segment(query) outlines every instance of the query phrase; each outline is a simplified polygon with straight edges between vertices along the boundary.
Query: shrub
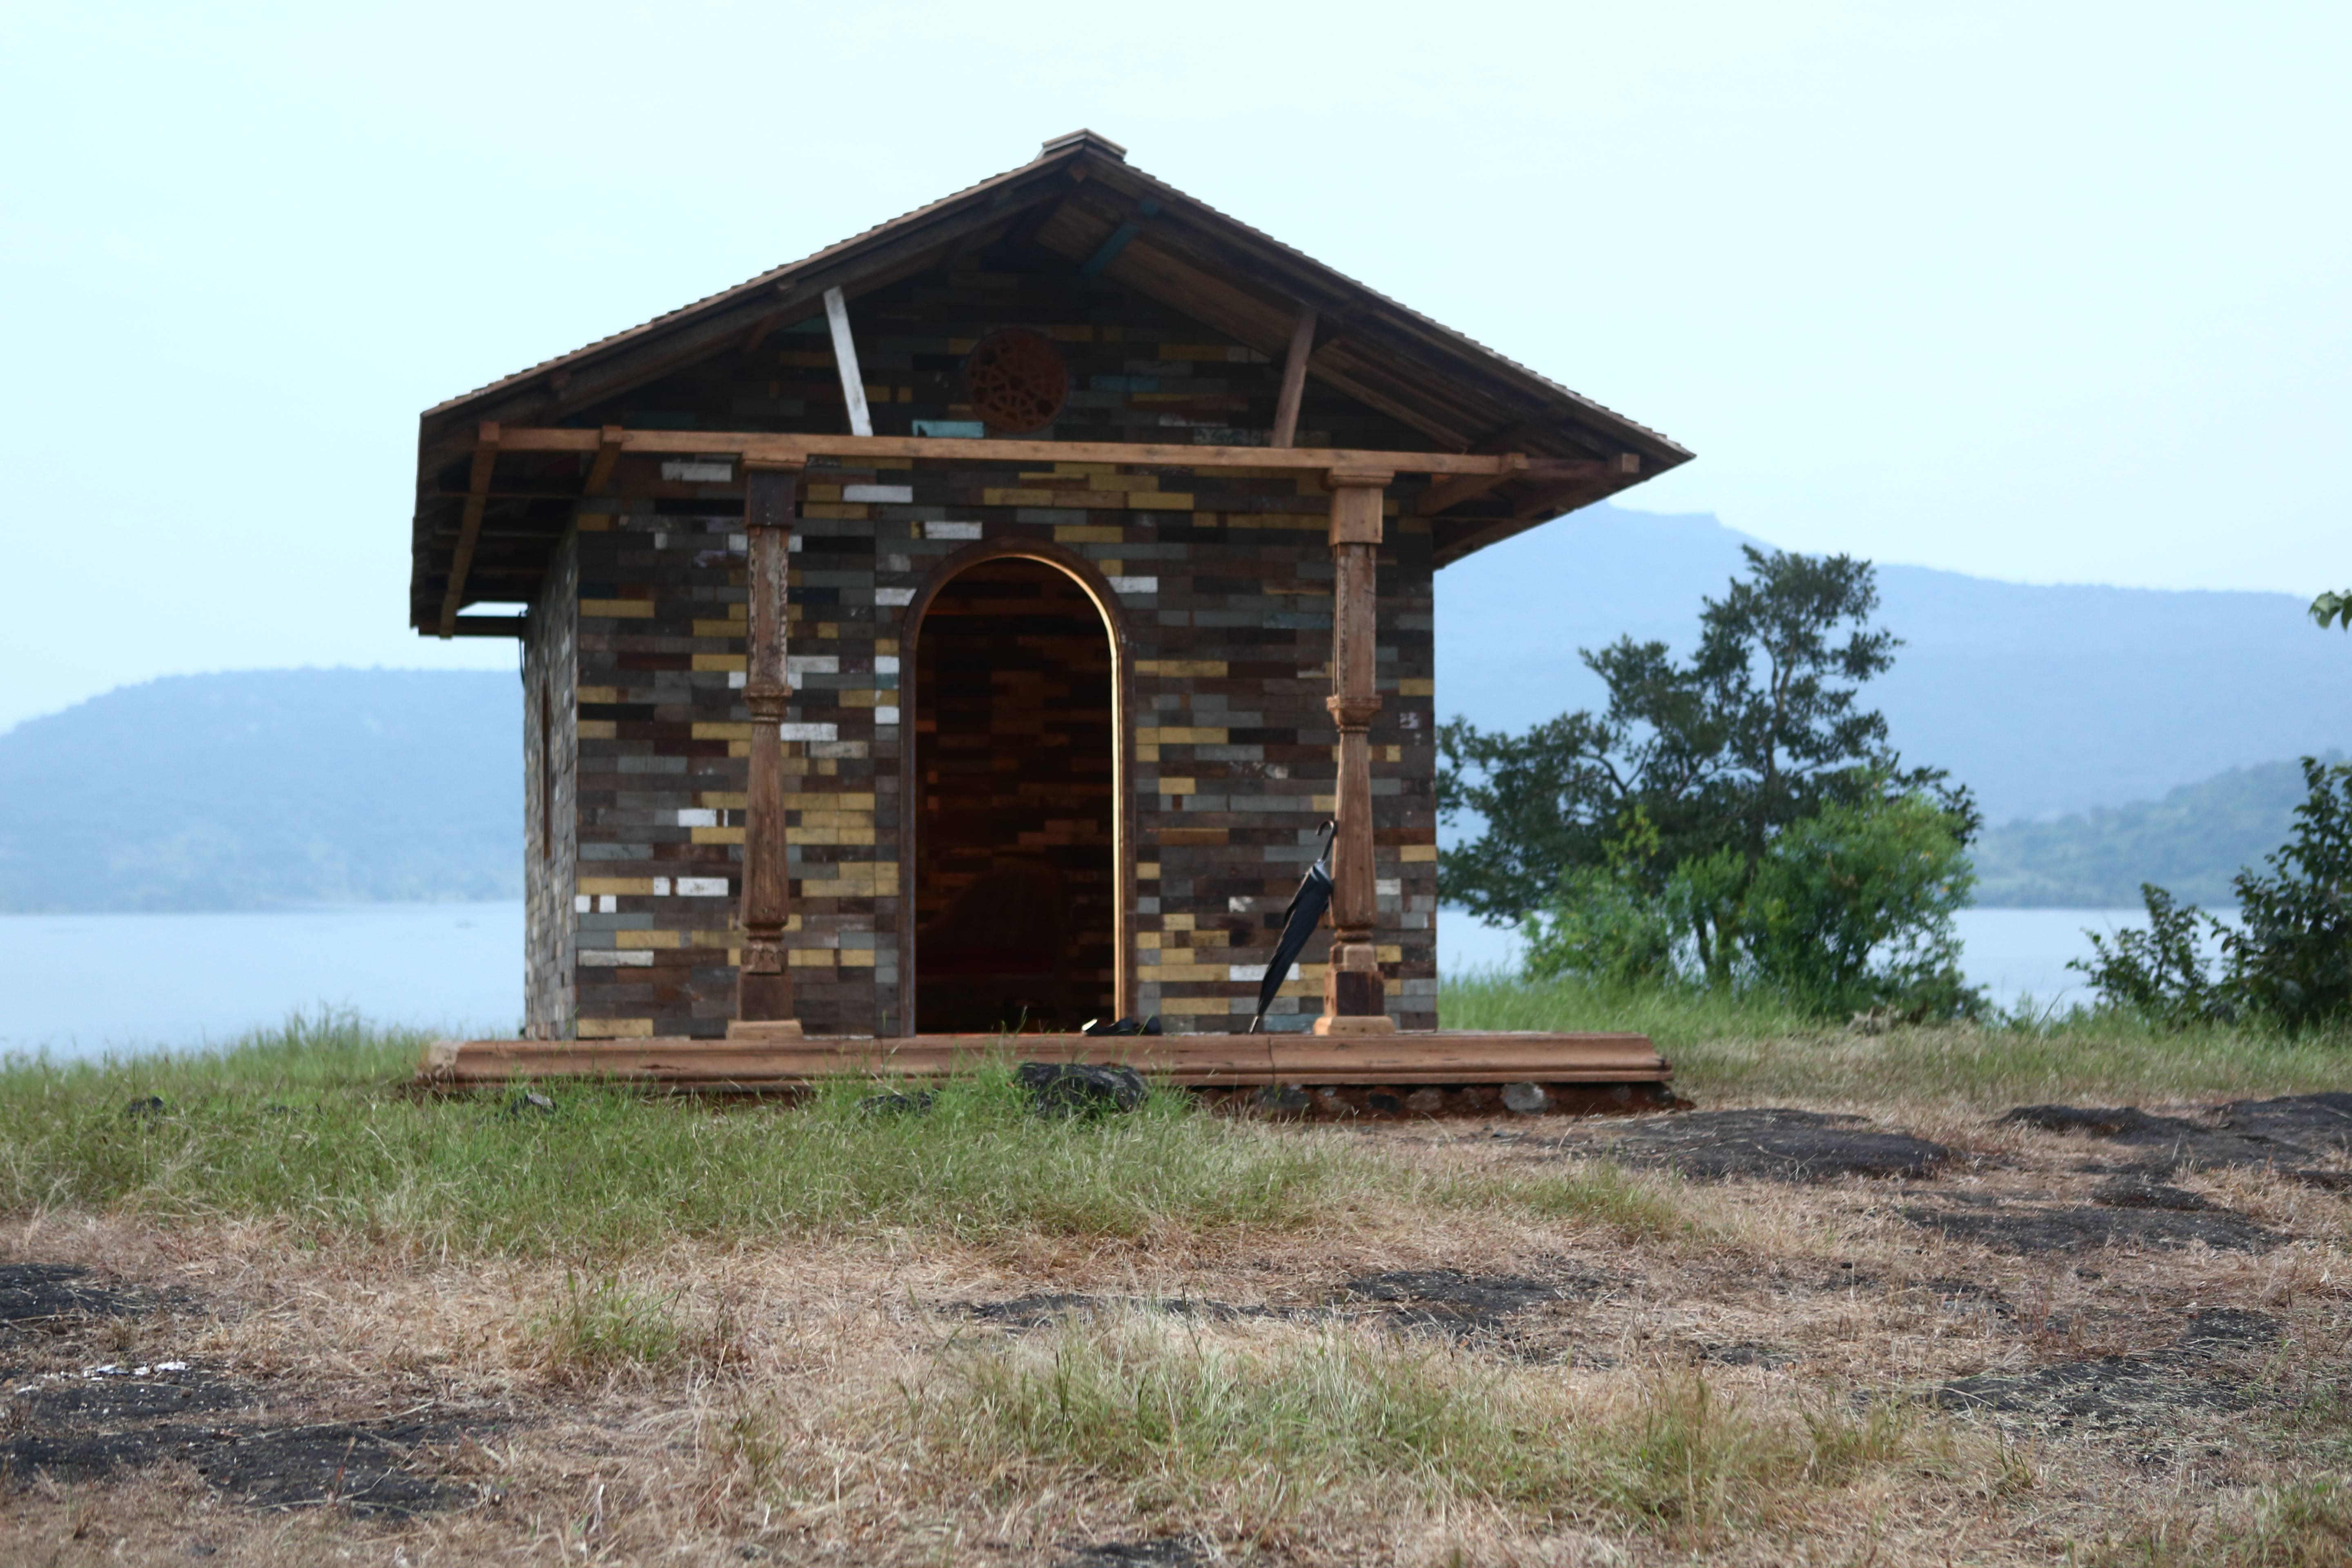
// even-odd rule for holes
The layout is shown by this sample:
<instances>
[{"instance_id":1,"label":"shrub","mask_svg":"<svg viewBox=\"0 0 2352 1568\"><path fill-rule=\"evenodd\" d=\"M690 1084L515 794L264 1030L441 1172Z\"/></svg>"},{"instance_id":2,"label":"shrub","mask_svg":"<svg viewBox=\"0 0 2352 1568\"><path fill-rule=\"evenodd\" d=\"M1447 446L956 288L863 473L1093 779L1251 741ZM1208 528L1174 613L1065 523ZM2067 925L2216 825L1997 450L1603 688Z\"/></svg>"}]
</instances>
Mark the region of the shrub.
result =
<instances>
[{"instance_id":1,"label":"shrub","mask_svg":"<svg viewBox=\"0 0 2352 1568\"><path fill-rule=\"evenodd\" d=\"M2268 857L2269 875L2242 869L2232 881L2240 904L2240 923L2233 929L2195 909L2179 907L2165 889L2142 885L2151 929L2118 933L2112 942L2092 933L2095 959L2069 964L2088 976L2103 1005L2176 1027L2200 1019L2230 1020L2247 1012L2294 1033L2336 1022L2352 1011L2352 763L2327 764L2307 756L2302 762L2308 795L2298 808L2289 842ZM2222 973L2210 980L2196 937L2200 922L2219 941Z\"/></svg>"},{"instance_id":2,"label":"shrub","mask_svg":"<svg viewBox=\"0 0 2352 1568\"><path fill-rule=\"evenodd\" d=\"M2199 922L2218 932L2221 923L2196 908L2177 906L2168 891L2149 882L2140 887L2151 925L2147 931L2126 930L2110 938L2086 931L2095 952L2092 960L2070 959L2068 968L2086 974L2095 992L2109 1005L2174 1029L2205 1019L2227 1020L2232 1011L2221 989L2210 980L2199 937Z\"/></svg>"},{"instance_id":3,"label":"shrub","mask_svg":"<svg viewBox=\"0 0 2352 1568\"><path fill-rule=\"evenodd\" d=\"M1972 1015L1982 1000L1959 981L1954 918L1973 885L1958 824L1945 805L1919 792L1893 797L1859 788L1852 800L1832 802L1776 833L1752 868L1734 849L1685 859L1654 894L1644 888L1639 867L1654 836L1643 822L1608 847L1609 864L1570 871L1549 908L1524 924L1526 974L1536 981L1566 978L1617 986L1671 982L1720 988L1772 990L1815 1016L1888 1006L1912 1016Z\"/></svg>"},{"instance_id":4,"label":"shrub","mask_svg":"<svg viewBox=\"0 0 2352 1568\"><path fill-rule=\"evenodd\" d=\"M1953 917L1967 902L1975 880L1948 811L1916 793L1888 800L1868 798L1854 804L1833 802L1780 834L1759 865L1749 892L1743 923L1747 946L1759 973L1810 1010L1831 1014L1886 1005L1911 1015L1943 1016L1973 1011L1979 1001L1958 981L1959 943Z\"/></svg>"},{"instance_id":5,"label":"shrub","mask_svg":"<svg viewBox=\"0 0 2352 1568\"><path fill-rule=\"evenodd\" d=\"M2296 810L2290 842L2267 858L2270 876L2243 871L2233 881L2240 901L2240 927L2222 935L2231 990L2242 1005L2294 1031L2334 1020L2352 1007L2352 764L2324 764L2310 757L2301 759L2309 796Z\"/></svg>"}]
</instances>

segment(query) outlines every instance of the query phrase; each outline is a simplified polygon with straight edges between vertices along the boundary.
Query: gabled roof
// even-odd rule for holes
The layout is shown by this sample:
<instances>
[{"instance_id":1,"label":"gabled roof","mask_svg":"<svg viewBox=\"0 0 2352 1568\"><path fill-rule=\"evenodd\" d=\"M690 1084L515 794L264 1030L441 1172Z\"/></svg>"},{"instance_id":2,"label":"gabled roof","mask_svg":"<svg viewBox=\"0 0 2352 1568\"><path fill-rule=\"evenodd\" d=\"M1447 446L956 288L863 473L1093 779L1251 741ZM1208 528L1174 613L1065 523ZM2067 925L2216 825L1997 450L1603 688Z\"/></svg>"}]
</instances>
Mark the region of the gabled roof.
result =
<instances>
[{"instance_id":1,"label":"gabled roof","mask_svg":"<svg viewBox=\"0 0 2352 1568\"><path fill-rule=\"evenodd\" d=\"M438 468L467 454L478 421L544 426L702 359L730 352L822 310L824 292L837 286L852 298L1017 235L1182 312L1239 342L1280 359L1303 306L1319 317L1308 376L1421 432L1432 451L1522 451L1532 457L1635 458L1644 478L1688 460L1692 454L1673 441L1420 314L1129 164L1120 145L1084 130L1047 142L1035 160L711 296L440 404L422 415L419 500L432 494ZM1600 490L1521 481L1485 498L1437 541L1440 563L1595 499Z\"/></svg>"}]
</instances>

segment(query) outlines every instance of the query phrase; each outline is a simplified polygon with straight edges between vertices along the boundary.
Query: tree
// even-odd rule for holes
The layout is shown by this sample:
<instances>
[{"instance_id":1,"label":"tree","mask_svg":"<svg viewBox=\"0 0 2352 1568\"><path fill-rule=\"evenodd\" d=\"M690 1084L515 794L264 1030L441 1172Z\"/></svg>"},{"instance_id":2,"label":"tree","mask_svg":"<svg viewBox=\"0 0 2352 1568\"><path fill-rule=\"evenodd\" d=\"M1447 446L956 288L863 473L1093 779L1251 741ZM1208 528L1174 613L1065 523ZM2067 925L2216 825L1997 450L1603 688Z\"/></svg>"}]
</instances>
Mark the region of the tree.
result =
<instances>
[{"instance_id":1,"label":"tree","mask_svg":"<svg viewBox=\"0 0 2352 1568\"><path fill-rule=\"evenodd\" d=\"M2352 631L2352 588L2342 592L2325 592L2316 596L2307 609L2321 629L2326 629L2332 623L2341 626L2346 631Z\"/></svg>"},{"instance_id":2,"label":"tree","mask_svg":"<svg viewBox=\"0 0 2352 1568\"><path fill-rule=\"evenodd\" d=\"M2086 973L2103 1004L2176 1027L2199 1019L2227 1021L2251 1012L2294 1032L2352 1016L2352 764L2329 764L2307 756L2301 760L2307 791L2287 843L2266 858L2268 875L2244 868L2232 879L2241 912L2234 928L2193 908L2181 908L2160 886L2143 884L2151 931L2117 933L2114 947L2092 933L2095 962L2074 961L2070 966ZM2210 981L2197 935L2200 924L2221 951L2221 976Z\"/></svg>"},{"instance_id":3,"label":"tree","mask_svg":"<svg viewBox=\"0 0 2352 1568\"><path fill-rule=\"evenodd\" d=\"M1610 843L1625 845L1611 873L1649 899L1662 899L1678 867L1728 854L1729 871L1707 896L1688 899L1680 917L1705 973L1727 979L1737 954L1740 907L1774 835L1831 805L1929 795L1963 846L1979 826L1971 798L1939 769L1905 769L1890 742L1884 716L1859 704L1859 687L1891 666L1899 639L1868 624L1878 605L1874 571L1866 561L1745 549L1747 570L1720 598L1702 601L1699 645L1688 663L1675 661L1664 643L1626 639L1581 656L1610 689L1604 711L1568 713L1520 734L1486 733L1458 719L1440 729L1439 812L1449 824L1466 812L1483 820L1481 837L1440 857L1440 896L1489 920L1517 921L1550 903L1569 871L1612 867Z\"/></svg>"}]
</instances>

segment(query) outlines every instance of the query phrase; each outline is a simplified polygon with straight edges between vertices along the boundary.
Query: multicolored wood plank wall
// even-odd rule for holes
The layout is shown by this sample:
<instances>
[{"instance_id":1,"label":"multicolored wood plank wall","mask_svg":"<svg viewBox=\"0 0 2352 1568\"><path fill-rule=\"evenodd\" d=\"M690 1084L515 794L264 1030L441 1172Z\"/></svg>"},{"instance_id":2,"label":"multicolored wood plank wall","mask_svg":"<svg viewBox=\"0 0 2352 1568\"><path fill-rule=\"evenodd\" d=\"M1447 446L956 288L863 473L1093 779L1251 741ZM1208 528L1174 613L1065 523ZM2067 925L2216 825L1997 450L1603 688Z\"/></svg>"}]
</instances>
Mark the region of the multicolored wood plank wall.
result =
<instances>
[{"instance_id":1,"label":"multicolored wood plank wall","mask_svg":"<svg viewBox=\"0 0 2352 1568\"><path fill-rule=\"evenodd\" d=\"M790 643L795 698L785 729L798 1012L810 1034L893 1035L908 1032L908 864L899 792L913 720L899 700L909 608L958 553L1012 540L1068 552L1103 585L1124 633L1127 731L1120 774L1135 880L1123 921L1130 1011L1160 1014L1171 1032L1244 1026L1283 910L1332 806L1328 498L1316 479L1286 472L910 464L810 468L793 543ZM742 704L745 597L739 477L726 462L677 461L656 486L583 503L562 561L532 612L525 681L551 694L555 737L527 736L532 799L555 803L551 854L530 847L530 1032L542 1037L720 1036L733 1009L735 914L751 723ZM851 312L877 434L977 435L959 400L961 357L982 332L1008 324L1045 331L1063 350L1075 387L1053 437L1245 445L1272 425L1278 368L1152 303L1058 262L1034 272L936 271L856 300ZM1381 714L1373 733L1381 958L1400 1026L1435 1026L1433 679L1429 533L1402 482L1391 491L1379 593ZM583 413L574 423L686 429L838 429L845 416L829 345L790 331ZM1413 430L1309 384L1299 443L1409 451L1427 445ZM1320 969L1309 962L1269 1023L1301 1028L1320 1007Z\"/></svg>"}]
</instances>

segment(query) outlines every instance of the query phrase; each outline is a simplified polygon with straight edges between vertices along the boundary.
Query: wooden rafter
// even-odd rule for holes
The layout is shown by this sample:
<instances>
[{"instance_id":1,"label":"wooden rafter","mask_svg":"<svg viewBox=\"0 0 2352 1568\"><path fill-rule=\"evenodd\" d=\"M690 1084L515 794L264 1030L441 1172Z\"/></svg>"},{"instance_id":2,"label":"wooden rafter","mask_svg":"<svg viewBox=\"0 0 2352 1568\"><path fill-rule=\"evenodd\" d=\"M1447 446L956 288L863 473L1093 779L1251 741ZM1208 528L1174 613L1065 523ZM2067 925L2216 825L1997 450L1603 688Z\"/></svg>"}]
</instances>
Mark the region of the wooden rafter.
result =
<instances>
[{"instance_id":1,"label":"wooden rafter","mask_svg":"<svg viewBox=\"0 0 2352 1568\"><path fill-rule=\"evenodd\" d=\"M602 495L610 483L625 443L625 431L621 426L606 426L600 428L598 447L582 490L584 496Z\"/></svg>"},{"instance_id":2,"label":"wooden rafter","mask_svg":"<svg viewBox=\"0 0 2352 1568\"><path fill-rule=\"evenodd\" d=\"M837 287L824 291L824 303L837 371L853 434L862 437L872 436L871 419L843 290Z\"/></svg>"},{"instance_id":3,"label":"wooden rafter","mask_svg":"<svg viewBox=\"0 0 2352 1568\"><path fill-rule=\"evenodd\" d=\"M1312 308L1301 308L1287 347L1271 443L1275 448L1291 448L1294 445L1307 365L1313 348L1318 313Z\"/></svg>"},{"instance_id":4,"label":"wooden rafter","mask_svg":"<svg viewBox=\"0 0 2352 1568\"><path fill-rule=\"evenodd\" d=\"M468 492L463 505L458 533L440 614L437 635L445 639L455 637L457 618L488 498L491 478L500 446L500 427L496 422L483 422L478 427L469 476Z\"/></svg>"}]
</instances>

